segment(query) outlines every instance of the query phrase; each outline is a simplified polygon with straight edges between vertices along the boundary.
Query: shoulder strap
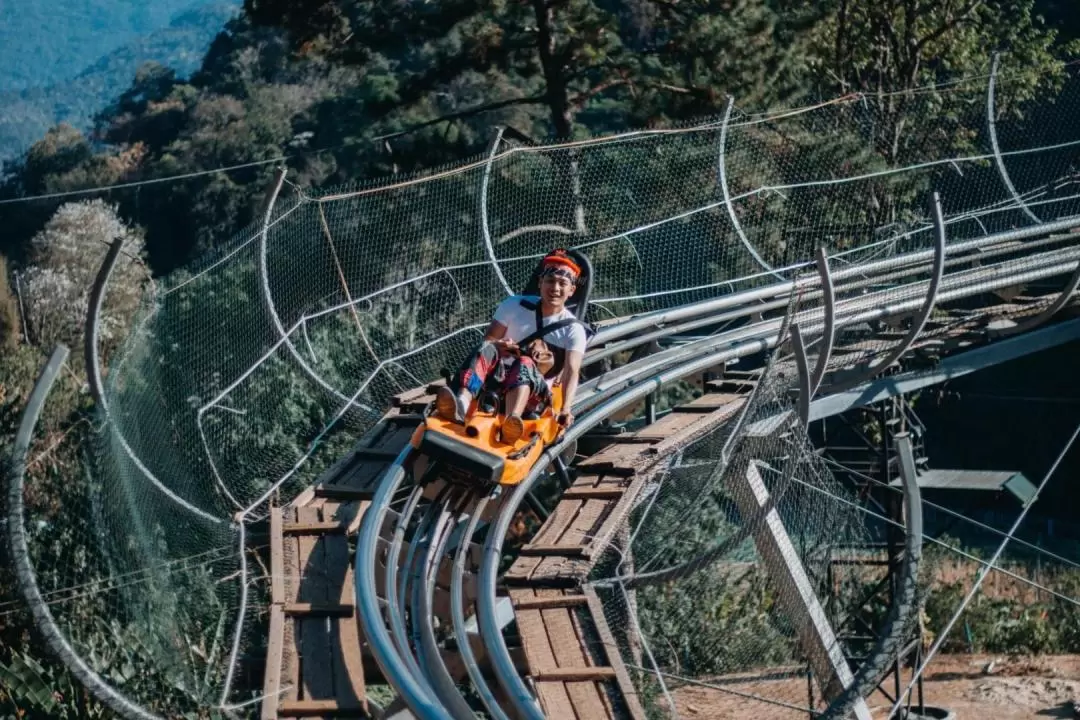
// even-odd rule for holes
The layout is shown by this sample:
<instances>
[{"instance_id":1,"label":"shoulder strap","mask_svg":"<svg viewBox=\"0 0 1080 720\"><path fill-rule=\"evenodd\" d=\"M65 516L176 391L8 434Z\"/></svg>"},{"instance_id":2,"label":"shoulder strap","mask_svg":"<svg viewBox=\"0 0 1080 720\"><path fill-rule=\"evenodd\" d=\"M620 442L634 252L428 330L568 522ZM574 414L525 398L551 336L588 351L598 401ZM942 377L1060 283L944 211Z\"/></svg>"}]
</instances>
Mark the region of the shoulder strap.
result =
<instances>
[{"instance_id":1,"label":"shoulder strap","mask_svg":"<svg viewBox=\"0 0 1080 720\"><path fill-rule=\"evenodd\" d=\"M576 324L581 324L576 318L569 318L557 321L549 325L540 328L536 331L518 342L519 347L525 347L533 341L544 337L556 330Z\"/></svg>"},{"instance_id":2,"label":"shoulder strap","mask_svg":"<svg viewBox=\"0 0 1080 720\"><path fill-rule=\"evenodd\" d=\"M574 317L557 321L547 326L543 326L543 319L541 307L541 303L525 299L519 301L521 306L526 309L534 311L534 322L536 329L533 333L524 338L517 343L521 347L525 347L534 340L541 339L556 330L575 324L583 324Z\"/></svg>"}]
</instances>

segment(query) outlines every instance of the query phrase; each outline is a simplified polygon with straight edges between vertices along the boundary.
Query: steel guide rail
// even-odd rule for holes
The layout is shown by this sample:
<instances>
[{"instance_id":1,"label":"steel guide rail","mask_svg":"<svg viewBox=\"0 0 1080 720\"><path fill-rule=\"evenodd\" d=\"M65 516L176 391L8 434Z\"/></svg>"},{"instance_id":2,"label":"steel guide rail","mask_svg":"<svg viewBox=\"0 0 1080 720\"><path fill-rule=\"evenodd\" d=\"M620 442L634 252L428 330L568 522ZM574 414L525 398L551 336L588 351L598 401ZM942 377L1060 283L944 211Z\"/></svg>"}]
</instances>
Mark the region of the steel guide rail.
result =
<instances>
[{"instance_id":1,"label":"steel guide rail","mask_svg":"<svg viewBox=\"0 0 1080 720\"><path fill-rule=\"evenodd\" d=\"M451 572L451 620L468 675L493 718L507 717L481 672L468 639L462 590L468 549L488 498L475 498L472 509L458 500L431 502L400 569L398 560L406 528L424 487L417 484L396 524L385 570L387 625L375 589L375 554L390 502L404 482L411 448L406 447L396 458L361 525L356 554L356 596L364 629L377 663L412 711L420 718L473 717L434 646L430 601L435 567L442 561L453 523L468 523L454 554ZM568 446L605 419L674 380L774 346L783 318L757 322L738 330L668 349L581 384L574 410L583 413L557 444L547 449L527 478L507 497L487 534L478 581L477 618L482 638L500 688L518 714L531 720L544 718L535 697L519 676L503 637L496 611L496 577L505 537L513 517L546 468ZM1080 266L1080 247L1067 247L953 273L942 280L937 302L946 302L1008 286L1074 271ZM703 325L762 311L762 301L800 289L812 289L821 279L811 278L804 281L792 281L634 318L599 330L594 343L612 342L638 331L690 319ZM922 306L929 281L877 291L836 303L836 330L862 322L912 312ZM1008 246L1018 240L1080 226L1080 219L1069 220L949 245L949 264L968 262L976 258L957 258L956 254L984 250L978 259L987 260L989 247L995 256L1033 248ZM832 280L861 276L861 283L872 284L875 272L904 276L915 272L897 270L934 260L934 251L921 251L831 272ZM797 312L796 319L804 334L820 331L826 322L824 307ZM413 584L412 638L416 639L419 657L413 656L405 623L407 587L410 576ZM619 344L622 350L653 340L659 333L673 334L685 326L674 325ZM768 303L773 310L787 305L787 298ZM1072 238L1038 240L1038 247ZM593 360L603 349L589 353Z\"/></svg>"}]
</instances>

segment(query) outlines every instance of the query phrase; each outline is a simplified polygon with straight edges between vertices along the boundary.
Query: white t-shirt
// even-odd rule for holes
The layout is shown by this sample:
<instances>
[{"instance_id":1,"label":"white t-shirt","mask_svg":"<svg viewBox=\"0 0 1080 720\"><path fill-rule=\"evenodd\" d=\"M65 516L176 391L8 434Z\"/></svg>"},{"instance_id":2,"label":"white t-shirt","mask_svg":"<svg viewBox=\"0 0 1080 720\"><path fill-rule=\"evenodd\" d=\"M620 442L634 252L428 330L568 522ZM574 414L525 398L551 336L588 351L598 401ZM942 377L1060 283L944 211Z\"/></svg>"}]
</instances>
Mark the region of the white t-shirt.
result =
<instances>
[{"instance_id":1,"label":"white t-shirt","mask_svg":"<svg viewBox=\"0 0 1080 720\"><path fill-rule=\"evenodd\" d=\"M497 308L493 319L507 327L506 339L518 342L530 335L536 330L535 311L521 305L523 300L536 304L540 303L540 298L536 296L514 295L503 301ZM554 330L542 338L547 344L569 351L586 352L587 338L584 327L578 322ZM557 314L543 317L543 325L546 326L564 319L571 319L575 317L568 309Z\"/></svg>"}]
</instances>

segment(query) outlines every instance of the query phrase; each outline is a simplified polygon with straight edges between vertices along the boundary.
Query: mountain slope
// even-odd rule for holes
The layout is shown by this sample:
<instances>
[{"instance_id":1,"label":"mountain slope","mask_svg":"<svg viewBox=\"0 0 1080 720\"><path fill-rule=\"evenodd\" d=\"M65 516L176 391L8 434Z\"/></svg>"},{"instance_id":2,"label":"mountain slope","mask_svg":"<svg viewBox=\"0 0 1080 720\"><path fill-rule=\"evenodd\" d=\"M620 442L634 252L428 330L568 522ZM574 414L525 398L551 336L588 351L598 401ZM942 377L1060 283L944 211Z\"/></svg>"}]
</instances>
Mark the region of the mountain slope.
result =
<instances>
[{"instance_id":1,"label":"mountain slope","mask_svg":"<svg viewBox=\"0 0 1080 720\"><path fill-rule=\"evenodd\" d=\"M213 0L181 12L164 28L143 36L133 36L127 43L104 56L72 78L48 86L0 92L0 158L0 162L11 160L40 138L49 127L63 121L83 130L89 126L95 113L104 108L129 86L139 66L150 60L172 68L181 76L186 76L198 68L209 44L239 7L239 0Z\"/></svg>"}]
</instances>

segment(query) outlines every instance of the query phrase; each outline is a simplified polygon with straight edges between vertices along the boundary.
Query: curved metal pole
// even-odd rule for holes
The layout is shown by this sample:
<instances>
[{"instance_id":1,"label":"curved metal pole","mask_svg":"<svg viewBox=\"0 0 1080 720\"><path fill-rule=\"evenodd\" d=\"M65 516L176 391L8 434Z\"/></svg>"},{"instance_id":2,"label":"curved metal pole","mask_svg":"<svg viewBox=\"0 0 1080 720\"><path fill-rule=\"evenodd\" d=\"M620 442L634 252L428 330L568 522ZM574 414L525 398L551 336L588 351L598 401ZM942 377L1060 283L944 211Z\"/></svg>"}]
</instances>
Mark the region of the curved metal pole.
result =
<instances>
[{"instance_id":1,"label":"curved metal pole","mask_svg":"<svg viewBox=\"0 0 1080 720\"><path fill-rule=\"evenodd\" d=\"M823 246L819 246L817 253L817 267L823 293L824 313L824 327L821 341L823 345L819 351L815 366L810 378L809 393L811 397L816 393L825 374L835 342L835 290L828 261L827 251Z\"/></svg>"},{"instance_id":2,"label":"curved metal pole","mask_svg":"<svg viewBox=\"0 0 1080 720\"><path fill-rule=\"evenodd\" d=\"M284 327L277 312L270 289L269 282L267 255L268 233L271 222L272 212L285 179L286 168L282 167L277 170L277 177L268 199L261 230L259 234L259 274L264 306L280 339L296 362L308 377L334 397L349 406L362 407L360 403L337 390L311 367L296 348Z\"/></svg>"},{"instance_id":3,"label":"curved metal pole","mask_svg":"<svg viewBox=\"0 0 1080 720\"><path fill-rule=\"evenodd\" d=\"M1012 327L994 331L997 336L1010 336L1029 331L1048 321L1067 304L1080 285L1080 266L1079 265L1067 282L1061 292L1049 306L1036 315L1023 321Z\"/></svg>"},{"instance_id":4,"label":"curved metal pole","mask_svg":"<svg viewBox=\"0 0 1080 720\"><path fill-rule=\"evenodd\" d=\"M416 485L397 521L385 561L386 565L384 572L384 588L390 634L400 655L414 674L423 677L408 644L408 635L405 627L403 606L407 584L407 573L402 573L402 579L398 579L399 567L398 562L406 528L423 494L423 486ZM421 537L435 506L433 504L421 519L416 530L416 538ZM403 567L407 568L411 565L417 542L410 543ZM433 693L433 689L425 683L425 687Z\"/></svg>"},{"instance_id":5,"label":"curved metal pole","mask_svg":"<svg viewBox=\"0 0 1080 720\"><path fill-rule=\"evenodd\" d=\"M99 319L107 285L123 247L123 237L119 236L112 241L95 278L88 300L88 312L84 335L84 360L86 365L88 383L91 395L95 402L107 416L108 408L104 393L98 349Z\"/></svg>"},{"instance_id":6,"label":"curved metal pole","mask_svg":"<svg viewBox=\"0 0 1080 720\"><path fill-rule=\"evenodd\" d=\"M620 391L634 378L658 368L670 366L675 359L685 359L751 338L762 339L772 334L785 319L774 319L755 323L719 336L712 336L650 356L645 360L583 383L575 399L575 407L588 408ZM1065 251L1039 254L1038 264L1030 257L968 272L949 283L952 287L939 293L939 300L944 302L1010 285L1026 282L1076 270L1080 249L1069 249ZM875 306L870 303L877 297L888 297L888 291L877 292L842 302L846 312L837 315L836 327L841 328L900 314L918 311L925 303L919 298ZM799 321L807 332L820 330L822 312L817 309L798 313ZM1018 266L1034 268L1021 273L1014 270ZM922 286L921 282L912 285Z\"/></svg>"},{"instance_id":7,"label":"curved metal pole","mask_svg":"<svg viewBox=\"0 0 1080 720\"><path fill-rule=\"evenodd\" d=\"M938 192L933 192L931 206L935 230L934 261L924 303L915 317L906 335L884 359L876 363L871 363L856 375L830 386L830 392L841 392L862 383L876 375L879 371L888 367L906 353L921 333L936 304L944 273L947 240L945 227Z\"/></svg>"},{"instance_id":8,"label":"curved metal pole","mask_svg":"<svg viewBox=\"0 0 1080 720\"><path fill-rule=\"evenodd\" d=\"M797 373L799 391L798 398L798 413L801 425L804 429L808 426L811 395L811 380L803 337L798 323L792 323L790 331Z\"/></svg>"},{"instance_id":9,"label":"curved metal pole","mask_svg":"<svg viewBox=\"0 0 1080 720\"><path fill-rule=\"evenodd\" d=\"M729 96L722 123L720 132L718 160L718 180L730 221L740 241L760 267L782 281L786 279L763 259L750 242L746 236L734 210L726 175L726 150L727 132L734 101L733 96Z\"/></svg>"},{"instance_id":10,"label":"curved metal pole","mask_svg":"<svg viewBox=\"0 0 1080 720\"><path fill-rule=\"evenodd\" d=\"M904 507L905 543L904 556L900 568L898 588L877 641L856 673L851 684L833 701L820 717L830 720L847 718L854 703L873 692L890 666L896 661L906 639L912 611L917 605L917 585L918 571L921 560L923 527L921 495L909 436L904 433L896 436L900 465L900 475Z\"/></svg>"},{"instance_id":11,"label":"curved metal pole","mask_svg":"<svg viewBox=\"0 0 1080 720\"><path fill-rule=\"evenodd\" d=\"M69 353L67 346L57 345L35 385L23 413L12 451L12 466L9 478L8 497L7 530L11 558L19 588L29 608L37 629L41 634L48 648L97 699L123 717L141 720L160 720L159 716L153 714L134 703L103 680L81 657L70 644L57 625L48 605L40 593L29 552L24 521L24 488L30 442L45 401Z\"/></svg>"},{"instance_id":12,"label":"curved metal pole","mask_svg":"<svg viewBox=\"0 0 1080 720\"><path fill-rule=\"evenodd\" d=\"M509 720L491 691L474 655L466 626L463 598L463 582L466 560L473 535L476 531L481 517L489 499L481 498L474 509L456 552L451 577L451 610L454 633L459 651L468 674L483 703L493 720Z\"/></svg>"},{"instance_id":13,"label":"curved metal pole","mask_svg":"<svg viewBox=\"0 0 1080 720\"><path fill-rule=\"evenodd\" d=\"M432 611L433 597L439 566L454 528L454 519L458 514L450 506L461 504L451 497L444 506L432 529L431 539L419 561L414 581L412 618L414 641L421 666L427 670L426 674L433 690L455 720L473 720L475 715L458 689L441 658L435 637L432 622Z\"/></svg>"},{"instance_id":14,"label":"curved metal pole","mask_svg":"<svg viewBox=\"0 0 1080 720\"><path fill-rule=\"evenodd\" d=\"M780 282L766 287L732 293L712 299L637 315L621 322L602 327L592 339L592 346L605 345L613 341L638 332L689 318L699 317L723 309L737 307L756 300L765 300L782 295L789 295L793 289L810 289L816 281L814 277L805 280ZM1018 228L991 235L955 242L949 247L950 257L955 258L964 253L983 250L987 248L1036 236L1071 230L1080 226L1080 217L1071 217L1041 225ZM934 258L936 250L928 249L836 269L831 274L835 282L888 269L914 266Z\"/></svg>"},{"instance_id":15,"label":"curved metal pole","mask_svg":"<svg viewBox=\"0 0 1080 720\"><path fill-rule=\"evenodd\" d=\"M388 469L385 477L379 484L374 497L360 525L354 562L354 582L358 614L370 649L385 677L401 695L402 699L419 720L444 720L446 711L421 680L414 675L409 667L397 652L395 644L383 622L379 600L376 593L376 561L379 536L393 497L407 475L403 466L412 450L411 446L406 446Z\"/></svg>"},{"instance_id":16,"label":"curved metal pole","mask_svg":"<svg viewBox=\"0 0 1080 720\"><path fill-rule=\"evenodd\" d=\"M499 126L495 137L491 145L488 158L482 178L480 198L480 206L481 226L484 238L486 251L491 261L492 267L499 281L505 289L508 296L515 294L502 272L496 256L490 231L488 219L488 189L492 167L505 130L504 126Z\"/></svg>"},{"instance_id":17,"label":"curved metal pole","mask_svg":"<svg viewBox=\"0 0 1080 720\"><path fill-rule=\"evenodd\" d=\"M86 365L89 389L96 405L100 407L105 417L109 418L109 410L101 375L98 343L101 311L108 282L117 262L123 246L122 236L113 240L96 275L88 300L88 307L84 333L84 360ZM209 513L189 502L165 486L138 458L119 429L114 424L111 429L124 452L146 478L167 497L194 514L215 524L225 524L225 520Z\"/></svg>"},{"instance_id":18,"label":"curved metal pole","mask_svg":"<svg viewBox=\"0 0 1080 720\"><path fill-rule=\"evenodd\" d=\"M987 117L988 133L997 168L1004 185L1022 211L1036 224L1042 224L1042 220L1038 218L1025 202L1014 186L1005 166L998 142L996 130L996 123L994 115L995 103L995 92L996 78L999 62L999 53L994 53L988 85L987 102Z\"/></svg>"}]
</instances>

